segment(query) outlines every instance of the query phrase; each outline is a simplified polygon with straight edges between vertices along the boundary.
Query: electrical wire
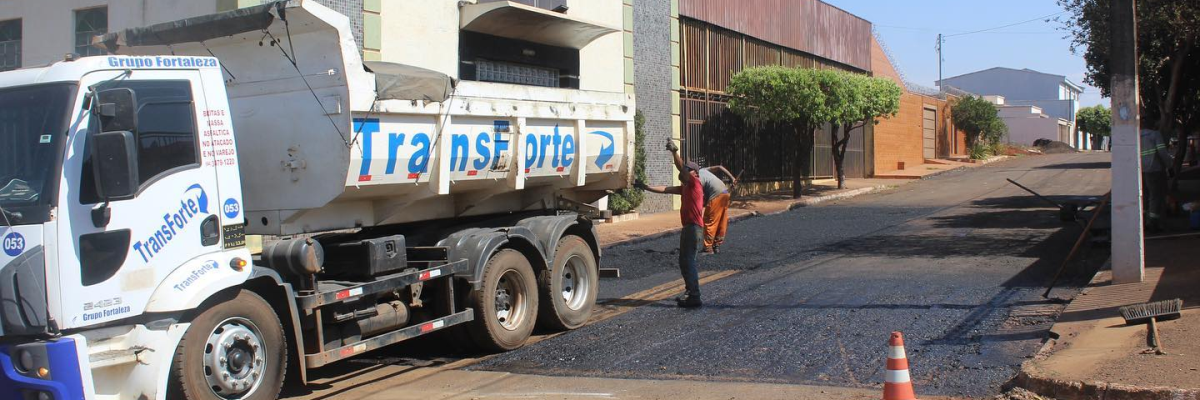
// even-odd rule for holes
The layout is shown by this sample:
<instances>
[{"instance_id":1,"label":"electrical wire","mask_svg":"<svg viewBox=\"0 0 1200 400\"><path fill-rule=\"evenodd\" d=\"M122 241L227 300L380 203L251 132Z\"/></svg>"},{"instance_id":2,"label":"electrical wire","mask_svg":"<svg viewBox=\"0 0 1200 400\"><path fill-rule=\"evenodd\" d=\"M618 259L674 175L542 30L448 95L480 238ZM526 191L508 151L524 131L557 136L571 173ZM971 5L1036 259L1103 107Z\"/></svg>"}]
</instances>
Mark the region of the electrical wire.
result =
<instances>
[{"instance_id":1,"label":"electrical wire","mask_svg":"<svg viewBox=\"0 0 1200 400\"><path fill-rule=\"evenodd\" d=\"M1000 26L967 32L947 35L944 36L945 38L975 34L1010 27L1048 18L1067 13L1067 10L1062 11L1039 17L1023 21Z\"/></svg>"}]
</instances>

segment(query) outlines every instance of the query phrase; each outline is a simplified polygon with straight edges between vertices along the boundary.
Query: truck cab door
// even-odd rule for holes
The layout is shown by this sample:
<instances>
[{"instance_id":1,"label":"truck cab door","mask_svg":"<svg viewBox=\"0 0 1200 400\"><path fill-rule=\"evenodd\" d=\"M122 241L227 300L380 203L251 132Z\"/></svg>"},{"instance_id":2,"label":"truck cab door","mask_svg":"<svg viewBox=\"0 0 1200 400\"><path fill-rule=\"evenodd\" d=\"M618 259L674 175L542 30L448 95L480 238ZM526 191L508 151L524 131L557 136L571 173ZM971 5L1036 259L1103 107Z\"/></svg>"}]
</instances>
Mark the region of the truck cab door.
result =
<instances>
[{"instance_id":1,"label":"truck cab door","mask_svg":"<svg viewBox=\"0 0 1200 400\"><path fill-rule=\"evenodd\" d=\"M201 116L207 109L200 72L187 70L134 70L126 78L112 79L119 71L102 71L89 74L81 83L81 89L95 84L97 89L128 88L134 92L137 124L133 134L138 178L134 183L135 195L130 199L106 201L98 196L88 143L89 133L98 129L97 117L83 110L69 142L64 161L64 182L60 192L60 208L65 215L59 227L58 279L62 320L58 324L64 329L91 325L138 315L144 311L150 297L173 271L198 264L205 270L204 256L221 251L219 209L215 168L204 161L201 134L205 129ZM107 207L110 217L106 223L93 221L93 211Z\"/></svg>"}]
</instances>

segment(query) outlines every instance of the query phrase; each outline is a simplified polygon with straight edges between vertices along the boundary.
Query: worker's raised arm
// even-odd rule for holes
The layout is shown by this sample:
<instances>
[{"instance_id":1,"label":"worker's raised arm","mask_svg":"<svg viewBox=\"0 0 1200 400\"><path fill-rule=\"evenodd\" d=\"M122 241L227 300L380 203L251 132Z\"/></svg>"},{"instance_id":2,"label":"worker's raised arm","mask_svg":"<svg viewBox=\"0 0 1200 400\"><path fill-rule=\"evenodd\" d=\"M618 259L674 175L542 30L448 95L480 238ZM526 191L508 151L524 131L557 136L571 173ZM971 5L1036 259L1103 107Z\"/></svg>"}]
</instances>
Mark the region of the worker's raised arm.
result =
<instances>
[{"instance_id":1,"label":"worker's raised arm","mask_svg":"<svg viewBox=\"0 0 1200 400\"><path fill-rule=\"evenodd\" d=\"M724 167L720 165L719 165L706 168L711 172L718 171L729 177L731 183L736 184L738 179L729 171Z\"/></svg>"},{"instance_id":2,"label":"worker's raised arm","mask_svg":"<svg viewBox=\"0 0 1200 400\"><path fill-rule=\"evenodd\" d=\"M684 167L684 163L679 153L679 149L672 139L668 139L666 146L666 149L672 153L673 157L673 161L677 170L682 171Z\"/></svg>"},{"instance_id":3,"label":"worker's raised arm","mask_svg":"<svg viewBox=\"0 0 1200 400\"><path fill-rule=\"evenodd\" d=\"M667 194L675 194L677 195L682 193L681 186L645 186L641 189L654 193Z\"/></svg>"}]
</instances>

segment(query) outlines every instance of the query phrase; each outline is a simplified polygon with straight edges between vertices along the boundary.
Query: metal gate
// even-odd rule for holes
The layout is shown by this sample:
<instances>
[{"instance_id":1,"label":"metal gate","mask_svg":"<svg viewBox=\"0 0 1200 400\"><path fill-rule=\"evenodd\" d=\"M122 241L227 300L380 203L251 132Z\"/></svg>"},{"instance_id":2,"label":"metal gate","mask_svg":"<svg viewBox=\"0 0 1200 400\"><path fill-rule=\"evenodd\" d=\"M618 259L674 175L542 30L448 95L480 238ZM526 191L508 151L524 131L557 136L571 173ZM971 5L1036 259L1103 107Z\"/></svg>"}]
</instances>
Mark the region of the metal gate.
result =
<instances>
[{"instance_id":1,"label":"metal gate","mask_svg":"<svg viewBox=\"0 0 1200 400\"><path fill-rule=\"evenodd\" d=\"M779 124L748 124L728 109L725 96L684 91L681 100L681 117L683 121L682 146L683 155L689 160L694 160L706 166L722 165L735 174L743 174L741 180L748 182L788 181L792 179L796 146L796 135L792 127Z\"/></svg>"},{"instance_id":2,"label":"metal gate","mask_svg":"<svg viewBox=\"0 0 1200 400\"><path fill-rule=\"evenodd\" d=\"M923 108L923 138L924 146L923 157L926 159L934 159L936 156L935 152L936 146L936 109L930 108Z\"/></svg>"},{"instance_id":3,"label":"metal gate","mask_svg":"<svg viewBox=\"0 0 1200 400\"><path fill-rule=\"evenodd\" d=\"M850 138L845 150L845 156L843 162L843 167L846 178L863 178L867 177L866 152L865 145L867 141L866 130L861 126L850 131ZM832 138L830 134L831 127L827 125L816 132L816 140L814 148L812 175L816 178L825 178L836 177L836 167L832 153Z\"/></svg>"},{"instance_id":4,"label":"metal gate","mask_svg":"<svg viewBox=\"0 0 1200 400\"><path fill-rule=\"evenodd\" d=\"M737 32L692 19L681 18L680 80L681 114L684 157L708 165L724 165L733 173L742 175L741 180L747 182L775 182L792 180L798 141L794 129L788 124L767 124L744 120L728 110L726 90L731 77L746 67L769 65L808 68L854 70L846 66L828 62L816 56L756 39ZM871 148L864 129L855 129L847 146L844 167L847 178L867 177ZM814 133L813 152L810 157L811 178L832 178L835 174L829 129L823 128Z\"/></svg>"}]
</instances>

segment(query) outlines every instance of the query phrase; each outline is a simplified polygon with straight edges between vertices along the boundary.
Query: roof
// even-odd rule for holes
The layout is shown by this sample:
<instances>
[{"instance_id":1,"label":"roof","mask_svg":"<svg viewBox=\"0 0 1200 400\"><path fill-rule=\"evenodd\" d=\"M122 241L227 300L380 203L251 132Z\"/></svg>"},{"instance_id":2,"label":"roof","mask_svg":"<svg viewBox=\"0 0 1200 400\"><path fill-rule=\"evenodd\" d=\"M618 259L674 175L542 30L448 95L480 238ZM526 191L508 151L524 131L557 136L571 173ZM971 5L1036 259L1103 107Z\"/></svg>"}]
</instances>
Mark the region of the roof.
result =
<instances>
[{"instance_id":1,"label":"roof","mask_svg":"<svg viewBox=\"0 0 1200 400\"><path fill-rule=\"evenodd\" d=\"M1063 75L1052 74L1038 71L1026 68L1020 69L1001 67L994 67L987 69L968 73L941 79L943 80L937 82L940 86L942 82L973 75L980 74L992 71L999 70L1028 73L1047 76L1055 78L1066 84L1080 93L1084 92L1084 88L1081 86L1072 82Z\"/></svg>"}]
</instances>

